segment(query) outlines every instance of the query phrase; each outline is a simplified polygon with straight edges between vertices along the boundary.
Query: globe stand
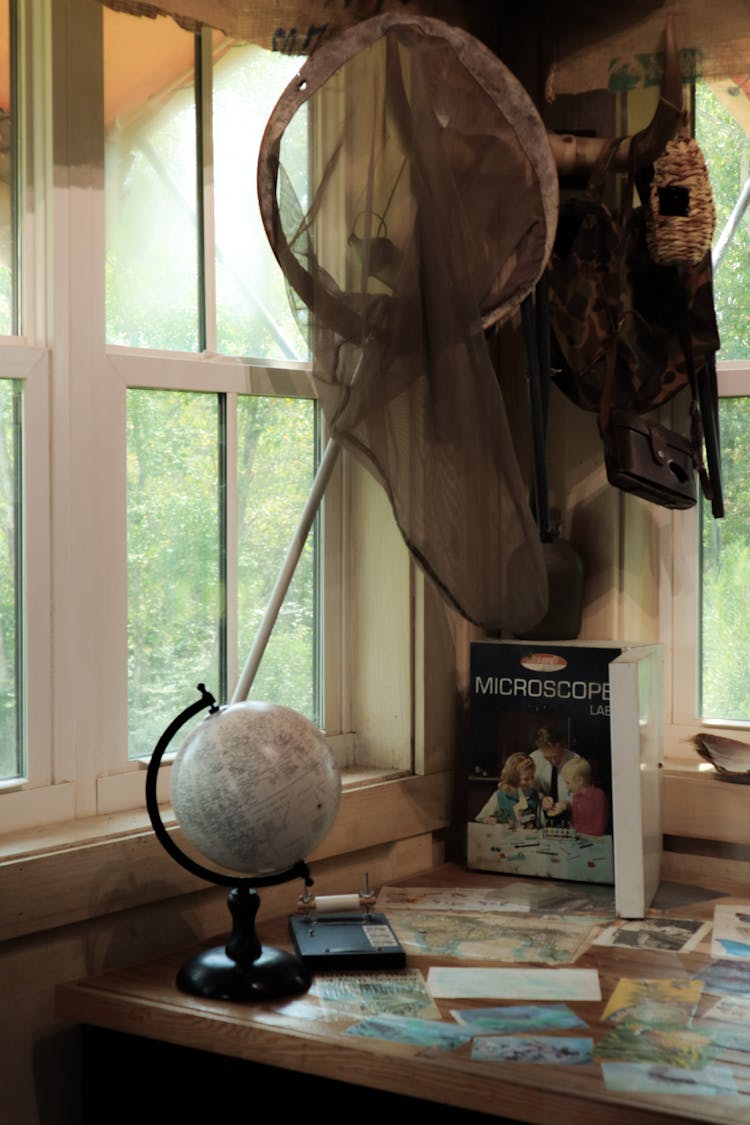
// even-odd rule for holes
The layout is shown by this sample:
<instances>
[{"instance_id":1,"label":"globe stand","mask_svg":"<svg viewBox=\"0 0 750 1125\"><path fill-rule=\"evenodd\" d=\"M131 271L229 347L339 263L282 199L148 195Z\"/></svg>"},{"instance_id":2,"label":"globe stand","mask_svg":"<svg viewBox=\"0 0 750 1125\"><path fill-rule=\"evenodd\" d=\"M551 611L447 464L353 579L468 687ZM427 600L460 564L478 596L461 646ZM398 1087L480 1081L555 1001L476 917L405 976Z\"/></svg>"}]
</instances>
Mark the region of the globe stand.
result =
<instances>
[{"instance_id":1,"label":"globe stand","mask_svg":"<svg viewBox=\"0 0 750 1125\"><path fill-rule=\"evenodd\" d=\"M171 857L190 873L221 886L229 886L228 905L233 921L232 933L226 944L199 952L179 969L175 983L181 991L206 998L234 1001L257 1001L277 998L305 991L310 986L312 975L301 959L294 954L261 945L256 935L255 920L261 902L255 887L279 884L301 876L308 887L313 884L307 865L302 860L286 871L271 875L247 879L214 871L193 860L180 849L165 828L159 811L156 790L159 765L167 747L181 726L206 707L213 713L219 710L212 695L199 683L201 698L178 715L159 738L149 763L146 780L146 804L153 829L161 844Z\"/></svg>"},{"instance_id":2,"label":"globe stand","mask_svg":"<svg viewBox=\"0 0 750 1125\"><path fill-rule=\"evenodd\" d=\"M182 991L207 998L240 1001L268 1000L304 991L310 986L312 975L299 957L278 949L262 946L256 936L254 923L260 902L257 892L242 882L228 894L228 904L233 920L232 936L224 947L219 946L199 953L184 964L177 974L176 985Z\"/></svg>"}]
</instances>

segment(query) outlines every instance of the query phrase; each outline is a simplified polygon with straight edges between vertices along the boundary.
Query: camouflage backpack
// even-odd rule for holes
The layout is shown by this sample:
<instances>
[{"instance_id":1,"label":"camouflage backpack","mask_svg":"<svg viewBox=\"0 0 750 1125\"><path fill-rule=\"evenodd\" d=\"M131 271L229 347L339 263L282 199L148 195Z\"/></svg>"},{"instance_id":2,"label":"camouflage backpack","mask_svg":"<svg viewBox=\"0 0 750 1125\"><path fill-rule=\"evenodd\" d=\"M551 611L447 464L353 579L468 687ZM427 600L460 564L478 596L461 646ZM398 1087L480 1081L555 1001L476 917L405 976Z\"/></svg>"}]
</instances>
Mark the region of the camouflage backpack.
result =
<instances>
[{"instance_id":1,"label":"camouflage backpack","mask_svg":"<svg viewBox=\"0 0 750 1125\"><path fill-rule=\"evenodd\" d=\"M716 398L714 356L720 345L714 306L710 250L697 264L655 264L648 250L645 207L631 207L633 174L626 185L623 212L612 211L602 199L604 182L619 139L615 139L604 151L592 173L585 196L571 199L561 205L556 238L548 266L551 370L556 384L577 407L598 413L604 438L610 412L644 414L661 406L687 387L695 404L691 440L705 495L713 500L714 515L721 515L718 443L718 410ZM649 168L637 181L640 198L648 199ZM705 435L709 473L702 469L702 446Z\"/></svg>"},{"instance_id":2,"label":"camouflage backpack","mask_svg":"<svg viewBox=\"0 0 750 1125\"><path fill-rule=\"evenodd\" d=\"M584 409L598 412L611 348L616 345L614 405L646 412L663 404L688 385L689 375L682 334L687 326L696 373L720 346L714 308L710 252L694 266L659 265L652 260L646 240L646 212L642 206L620 214L612 211L601 197L608 167L619 141L615 139L602 155L592 174L585 197L570 199L561 205L556 238L548 266L552 361L557 384L571 400Z\"/></svg>"}]
</instances>

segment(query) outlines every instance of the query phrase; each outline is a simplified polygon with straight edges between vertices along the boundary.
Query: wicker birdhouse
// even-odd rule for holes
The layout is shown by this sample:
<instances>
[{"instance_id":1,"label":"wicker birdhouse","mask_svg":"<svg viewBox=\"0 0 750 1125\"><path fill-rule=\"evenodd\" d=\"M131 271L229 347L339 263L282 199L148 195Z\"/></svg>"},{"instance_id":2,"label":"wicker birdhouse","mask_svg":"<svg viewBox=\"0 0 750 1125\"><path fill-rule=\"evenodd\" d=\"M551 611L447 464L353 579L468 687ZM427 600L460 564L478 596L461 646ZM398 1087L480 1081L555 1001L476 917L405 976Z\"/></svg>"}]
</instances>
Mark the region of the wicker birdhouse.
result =
<instances>
[{"instance_id":1,"label":"wicker birdhouse","mask_svg":"<svg viewBox=\"0 0 750 1125\"><path fill-rule=\"evenodd\" d=\"M660 264L698 263L710 249L716 219L715 210L707 167L699 146L693 138L683 134L668 142L662 155L655 161L647 217L647 239L649 251L654 261Z\"/></svg>"}]
</instances>

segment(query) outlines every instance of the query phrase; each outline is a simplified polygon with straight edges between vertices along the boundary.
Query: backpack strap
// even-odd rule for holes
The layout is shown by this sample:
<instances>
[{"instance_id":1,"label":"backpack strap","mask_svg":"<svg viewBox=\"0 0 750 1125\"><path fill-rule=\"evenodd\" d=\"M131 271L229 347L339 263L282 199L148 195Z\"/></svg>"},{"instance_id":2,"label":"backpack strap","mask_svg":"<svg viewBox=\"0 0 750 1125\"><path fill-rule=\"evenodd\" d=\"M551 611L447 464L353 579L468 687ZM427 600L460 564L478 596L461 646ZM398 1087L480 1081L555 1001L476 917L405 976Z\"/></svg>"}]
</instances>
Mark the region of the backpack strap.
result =
<instances>
[{"instance_id":1,"label":"backpack strap","mask_svg":"<svg viewBox=\"0 0 750 1125\"><path fill-rule=\"evenodd\" d=\"M627 239L633 208L633 193L635 181L637 142L641 133L635 133L631 139L628 154L628 172L621 210L620 236L619 287L619 300L616 320L607 357L607 361L599 408L599 424L600 434L603 438L608 428L613 399L619 337L624 313L624 295L626 288L626 255ZM619 139L612 142L613 148L607 163L607 168L620 143Z\"/></svg>"},{"instance_id":2,"label":"backpack strap","mask_svg":"<svg viewBox=\"0 0 750 1125\"><path fill-rule=\"evenodd\" d=\"M540 298L540 290L537 286L536 303L534 290L521 303L521 310L526 358L528 396L532 438L533 462L533 507L542 541L548 541L554 538L549 507L545 443L546 432L545 405L546 379L548 375L549 328L546 307L546 293ZM545 334L547 339L546 350L543 342Z\"/></svg>"},{"instance_id":3,"label":"backpack strap","mask_svg":"<svg viewBox=\"0 0 750 1125\"><path fill-rule=\"evenodd\" d=\"M690 441L693 457L704 497L711 502L713 518L723 518L724 508L720 459L718 413L718 396L714 355L706 358L706 364L699 379L695 366L686 295L681 311L679 335L685 358L692 398L690 409L691 425ZM703 450L704 442L708 467L703 462ZM682 282L682 269L678 268L678 273Z\"/></svg>"},{"instance_id":4,"label":"backpack strap","mask_svg":"<svg viewBox=\"0 0 750 1125\"><path fill-rule=\"evenodd\" d=\"M617 151L624 139L624 135L611 139L603 146L594 163L585 193L585 198L592 200L598 200L603 196L604 185Z\"/></svg>"}]
</instances>

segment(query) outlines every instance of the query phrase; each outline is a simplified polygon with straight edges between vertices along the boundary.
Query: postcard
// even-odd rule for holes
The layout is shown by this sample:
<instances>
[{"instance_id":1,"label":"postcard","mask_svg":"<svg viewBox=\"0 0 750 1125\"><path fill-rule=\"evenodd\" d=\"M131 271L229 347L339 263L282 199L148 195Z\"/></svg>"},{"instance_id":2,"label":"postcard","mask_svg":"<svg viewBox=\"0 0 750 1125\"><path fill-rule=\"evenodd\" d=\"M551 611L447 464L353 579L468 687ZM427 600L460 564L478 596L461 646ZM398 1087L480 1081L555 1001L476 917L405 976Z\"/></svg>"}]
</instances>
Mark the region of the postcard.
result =
<instances>
[{"instance_id":1,"label":"postcard","mask_svg":"<svg viewBox=\"0 0 750 1125\"><path fill-rule=\"evenodd\" d=\"M547 964L564 964L572 962L591 945L598 932L589 922L574 918L549 919L525 916L520 917L486 913L441 912L417 909L390 909L388 915L389 923L407 954L425 955L466 959Z\"/></svg>"},{"instance_id":2,"label":"postcard","mask_svg":"<svg viewBox=\"0 0 750 1125\"><path fill-rule=\"evenodd\" d=\"M399 887L387 886L382 888L377 898L376 910L390 913L394 909L415 908L420 910L451 911L475 913L487 912L529 913L530 904L516 897L512 888L485 887Z\"/></svg>"},{"instance_id":3,"label":"postcard","mask_svg":"<svg viewBox=\"0 0 750 1125\"><path fill-rule=\"evenodd\" d=\"M487 968L451 967L431 967L428 972L427 985L434 998L493 998L555 1000L601 1000L601 992L597 970L559 968L549 969Z\"/></svg>"},{"instance_id":4,"label":"postcard","mask_svg":"<svg viewBox=\"0 0 750 1125\"><path fill-rule=\"evenodd\" d=\"M587 1027L585 1021L581 1019L564 1003L557 1004L513 1006L452 1010L451 1015L457 1022L470 1028L474 1034L511 1034L521 1031L567 1030Z\"/></svg>"},{"instance_id":5,"label":"postcard","mask_svg":"<svg viewBox=\"0 0 750 1125\"><path fill-rule=\"evenodd\" d=\"M701 942L711 929L711 923L688 919L677 919L661 917L652 917L641 921L629 921L610 927L595 939L594 945L678 952L690 952Z\"/></svg>"},{"instance_id":6,"label":"postcard","mask_svg":"<svg viewBox=\"0 0 750 1125\"><path fill-rule=\"evenodd\" d=\"M577 885L553 880L529 880L516 877L513 881L513 896L515 900L524 902L531 911L538 914L561 915L586 915L601 921L612 920L616 917L613 887L608 885L586 884Z\"/></svg>"},{"instance_id":7,"label":"postcard","mask_svg":"<svg viewBox=\"0 0 750 1125\"><path fill-rule=\"evenodd\" d=\"M691 1069L704 1066L715 1054L714 1046L710 1036L696 1031L681 1029L654 1028L643 1025L622 1024L597 1043L593 1057L598 1061L646 1062L651 1061L672 1066Z\"/></svg>"},{"instance_id":8,"label":"postcard","mask_svg":"<svg viewBox=\"0 0 750 1125\"><path fill-rule=\"evenodd\" d=\"M702 993L702 981L688 978L643 980L625 978L618 982L602 1014L602 1019L615 1023L632 1023L655 1027L685 1027L694 1013Z\"/></svg>"},{"instance_id":9,"label":"postcard","mask_svg":"<svg viewBox=\"0 0 750 1125\"><path fill-rule=\"evenodd\" d=\"M572 1038L545 1036L536 1037L504 1036L476 1037L472 1043L471 1060L544 1064L571 1065L591 1063L593 1056L593 1040L589 1038Z\"/></svg>"},{"instance_id":10,"label":"postcard","mask_svg":"<svg viewBox=\"0 0 750 1125\"><path fill-rule=\"evenodd\" d=\"M737 1023L721 1022L712 1019L705 1023L701 1020L694 1019L690 1025L692 1029L709 1036L715 1046L723 1051L731 1051L750 1052L750 1028Z\"/></svg>"},{"instance_id":11,"label":"postcard","mask_svg":"<svg viewBox=\"0 0 750 1125\"><path fill-rule=\"evenodd\" d=\"M603 1079L608 1090L620 1092L634 1092L691 1095L710 1097L736 1095L737 1091L732 1072L729 1067L713 1065L692 1071L681 1068L649 1063L622 1063L604 1062L601 1067Z\"/></svg>"},{"instance_id":12,"label":"postcard","mask_svg":"<svg viewBox=\"0 0 750 1125\"><path fill-rule=\"evenodd\" d=\"M716 995L750 995L750 963L745 964L740 960L721 959L712 962L696 974L696 978L703 982L704 992Z\"/></svg>"},{"instance_id":13,"label":"postcard","mask_svg":"<svg viewBox=\"0 0 750 1125\"><path fill-rule=\"evenodd\" d=\"M314 999L300 998L295 996L284 1000L274 1007L275 1013L281 1016L302 1020L307 1020L326 1023L338 1023L351 1018L347 1013L337 1011Z\"/></svg>"},{"instance_id":14,"label":"postcard","mask_svg":"<svg viewBox=\"0 0 750 1125\"><path fill-rule=\"evenodd\" d=\"M695 885L678 883L665 880L660 883L651 905L652 909L664 910L669 909L678 909L698 903L724 897L724 893L718 890Z\"/></svg>"},{"instance_id":15,"label":"postcard","mask_svg":"<svg viewBox=\"0 0 750 1125\"><path fill-rule=\"evenodd\" d=\"M711 956L715 958L742 959L750 959L750 905L738 905L718 905L714 907L714 927L711 948Z\"/></svg>"},{"instance_id":16,"label":"postcard","mask_svg":"<svg viewBox=\"0 0 750 1125\"><path fill-rule=\"evenodd\" d=\"M410 887L386 886L381 889L375 906L378 910L388 913L392 910L414 908L421 910L452 911L467 913L496 913L568 915L589 915L599 921L615 920L614 890L611 886L587 885L577 887L551 880L526 880L515 877L507 885L499 887Z\"/></svg>"},{"instance_id":17,"label":"postcard","mask_svg":"<svg viewBox=\"0 0 750 1125\"><path fill-rule=\"evenodd\" d=\"M347 1029L344 1034L389 1040L395 1042L413 1044L423 1047L445 1050L454 1050L471 1040L472 1032L447 1023L401 1016L384 1014L370 1017Z\"/></svg>"},{"instance_id":18,"label":"postcard","mask_svg":"<svg viewBox=\"0 0 750 1125\"><path fill-rule=\"evenodd\" d=\"M746 1025L750 1024L750 998L724 996L715 1005L703 1013L703 1018L741 1023Z\"/></svg>"},{"instance_id":19,"label":"postcard","mask_svg":"<svg viewBox=\"0 0 750 1125\"><path fill-rule=\"evenodd\" d=\"M317 996L328 1010L337 1012L344 1016L361 1017L372 1014L388 1013L420 1018L440 1020L442 1016L427 989L422 973L418 970L408 969L393 973L372 971L358 974L316 973L308 995Z\"/></svg>"}]
</instances>

